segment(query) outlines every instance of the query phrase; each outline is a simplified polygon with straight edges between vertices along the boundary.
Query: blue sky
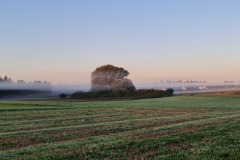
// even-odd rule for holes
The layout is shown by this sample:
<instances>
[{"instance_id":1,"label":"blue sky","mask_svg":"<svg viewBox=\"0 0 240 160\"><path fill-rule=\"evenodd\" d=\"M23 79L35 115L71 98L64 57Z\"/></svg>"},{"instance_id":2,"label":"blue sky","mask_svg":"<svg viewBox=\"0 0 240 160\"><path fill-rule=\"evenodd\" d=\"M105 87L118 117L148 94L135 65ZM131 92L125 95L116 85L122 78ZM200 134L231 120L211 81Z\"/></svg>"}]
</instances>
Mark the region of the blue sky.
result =
<instances>
[{"instance_id":1,"label":"blue sky","mask_svg":"<svg viewBox=\"0 0 240 160\"><path fill-rule=\"evenodd\" d=\"M13 80L23 79L27 81L40 80L47 80L53 83L72 84L86 83L90 82L90 74L97 67L104 64L111 64L123 67L130 72L130 77L135 83L148 82L163 79L188 79L213 81L232 80L239 81L240 57L240 1L236 0L148 0L88 0L82 1L72 0L68 1L62 0L43 0L39 1L21 0L0 1L0 75L9 75Z\"/></svg>"}]
</instances>

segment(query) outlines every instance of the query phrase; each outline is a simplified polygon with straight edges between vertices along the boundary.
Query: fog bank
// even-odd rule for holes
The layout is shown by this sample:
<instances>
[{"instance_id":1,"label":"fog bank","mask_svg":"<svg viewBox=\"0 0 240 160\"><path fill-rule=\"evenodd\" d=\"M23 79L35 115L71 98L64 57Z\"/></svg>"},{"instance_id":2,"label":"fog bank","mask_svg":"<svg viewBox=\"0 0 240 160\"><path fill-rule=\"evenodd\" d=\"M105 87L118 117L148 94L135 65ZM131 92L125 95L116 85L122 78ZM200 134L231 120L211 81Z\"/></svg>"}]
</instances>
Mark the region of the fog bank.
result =
<instances>
[{"instance_id":1,"label":"fog bank","mask_svg":"<svg viewBox=\"0 0 240 160\"><path fill-rule=\"evenodd\" d=\"M168 88L173 88L175 94L183 93L208 92L223 91L227 91L240 90L240 83L237 82L233 83L209 83L205 82L207 83L153 83L135 84L135 85L137 89L143 89L150 88L164 90Z\"/></svg>"},{"instance_id":2,"label":"fog bank","mask_svg":"<svg viewBox=\"0 0 240 160\"><path fill-rule=\"evenodd\" d=\"M52 85L48 83L22 83L24 84L18 83L0 83L0 99L17 99L15 100L32 99L56 98L60 95L58 94L64 93L69 96L75 92L79 91L83 91L85 92L90 91L91 87L90 83L85 84L73 85ZM136 85L135 83L136 89L154 89L165 90L168 88L173 88L174 90L174 94L189 93L207 92L228 91L240 90L240 83L137 83Z\"/></svg>"}]
</instances>

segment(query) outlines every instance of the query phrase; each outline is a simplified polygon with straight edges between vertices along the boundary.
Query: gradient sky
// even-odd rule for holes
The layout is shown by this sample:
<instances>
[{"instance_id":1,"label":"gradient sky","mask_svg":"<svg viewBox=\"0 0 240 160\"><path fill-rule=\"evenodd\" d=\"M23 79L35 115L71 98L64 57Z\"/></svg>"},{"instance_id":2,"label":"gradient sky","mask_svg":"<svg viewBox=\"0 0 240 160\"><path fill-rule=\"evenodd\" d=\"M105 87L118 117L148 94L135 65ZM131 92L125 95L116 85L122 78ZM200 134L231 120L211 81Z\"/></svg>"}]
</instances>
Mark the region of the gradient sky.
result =
<instances>
[{"instance_id":1,"label":"gradient sky","mask_svg":"<svg viewBox=\"0 0 240 160\"><path fill-rule=\"evenodd\" d=\"M150 82L163 79L186 79L216 81L221 80L240 80L240 8L240 0L234 0L113 0L41 0L37 1L29 0L6 0L0 2L0 76L8 75L15 81L22 79L27 81L40 80L46 80L56 84L72 84L89 83L91 72L100 65L111 64L127 69L130 73L130 77L135 83Z\"/></svg>"}]
</instances>

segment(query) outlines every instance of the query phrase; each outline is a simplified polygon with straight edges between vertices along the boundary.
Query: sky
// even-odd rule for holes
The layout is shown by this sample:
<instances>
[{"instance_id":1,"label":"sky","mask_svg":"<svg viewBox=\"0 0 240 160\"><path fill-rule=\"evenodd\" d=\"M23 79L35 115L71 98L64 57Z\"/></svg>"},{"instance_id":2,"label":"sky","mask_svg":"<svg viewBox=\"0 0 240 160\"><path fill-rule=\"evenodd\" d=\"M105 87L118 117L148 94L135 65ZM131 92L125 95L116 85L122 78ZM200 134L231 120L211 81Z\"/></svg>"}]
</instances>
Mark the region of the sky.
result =
<instances>
[{"instance_id":1,"label":"sky","mask_svg":"<svg viewBox=\"0 0 240 160\"><path fill-rule=\"evenodd\" d=\"M38 1L26 0L9 0L0 2L0 76L7 75L15 81L22 79L26 81L47 80L54 84L77 84L90 83L91 72L97 67L106 64L110 64L124 68L130 72L129 78L135 83L150 83L157 80L178 79L185 79L215 81L229 80L240 81L240 11L240 0L131 0L42 0Z\"/></svg>"}]
</instances>

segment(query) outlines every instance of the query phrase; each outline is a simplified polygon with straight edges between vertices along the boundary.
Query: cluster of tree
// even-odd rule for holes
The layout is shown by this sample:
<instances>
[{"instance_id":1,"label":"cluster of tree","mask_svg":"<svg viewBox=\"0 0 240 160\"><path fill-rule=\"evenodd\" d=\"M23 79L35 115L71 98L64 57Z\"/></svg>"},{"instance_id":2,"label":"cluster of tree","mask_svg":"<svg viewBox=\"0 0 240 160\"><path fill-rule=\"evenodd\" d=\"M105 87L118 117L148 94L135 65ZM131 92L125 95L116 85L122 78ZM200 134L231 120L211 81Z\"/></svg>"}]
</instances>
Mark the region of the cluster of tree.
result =
<instances>
[{"instance_id":1,"label":"cluster of tree","mask_svg":"<svg viewBox=\"0 0 240 160\"><path fill-rule=\"evenodd\" d=\"M25 83L23 84L27 83L23 80L18 80L17 83Z\"/></svg>"},{"instance_id":2,"label":"cluster of tree","mask_svg":"<svg viewBox=\"0 0 240 160\"><path fill-rule=\"evenodd\" d=\"M72 94L70 98L76 99L87 98L118 98L122 97L127 98L154 98L161 97L172 96L174 91L173 89L168 89L165 91L161 90L149 89L145 89L137 90L131 80L126 77L129 75L129 72L123 68L116 67L112 65L106 65L96 68L96 70L92 72L91 79L91 91L89 92L77 92L73 94Z\"/></svg>"},{"instance_id":3,"label":"cluster of tree","mask_svg":"<svg viewBox=\"0 0 240 160\"><path fill-rule=\"evenodd\" d=\"M37 84L50 84L50 82L38 80L37 82L36 80L32 83ZM23 84L28 83L26 81L22 80L18 80L17 83L22 83Z\"/></svg>"},{"instance_id":4,"label":"cluster of tree","mask_svg":"<svg viewBox=\"0 0 240 160\"><path fill-rule=\"evenodd\" d=\"M153 98L168 97L173 95L174 90L172 89L163 90L149 89L141 89L132 91L127 89L121 89L117 90L115 89L113 90L102 91L94 92L77 92L73 94L72 94L70 98L75 99L80 99L99 98L127 98L134 99L149 98Z\"/></svg>"},{"instance_id":5,"label":"cluster of tree","mask_svg":"<svg viewBox=\"0 0 240 160\"><path fill-rule=\"evenodd\" d=\"M4 82L11 83L12 82L11 78L10 78L6 76L5 75L3 79L0 75L0 82Z\"/></svg>"},{"instance_id":6,"label":"cluster of tree","mask_svg":"<svg viewBox=\"0 0 240 160\"><path fill-rule=\"evenodd\" d=\"M38 80L40 81L35 81L32 83L37 84L50 84L50 82L44 81Z\"/></svg>"},{"instance_id":7,"label":"cluster of tree","mask_svg":"<svg viewBox=\"0 0 240 160\"><path fill-rule=\"evenodd\" d=\"M126 78L129 74L129 72L123 68L121 68L111 65L103 65L103 66L96 68L96 70L92 72L91 79L91 92L107 91L112 90L120 90L122 89L135 90L135 87L130 79Z\"/></svg>"},{"instance_id":8,"label":"cluster of tree","mask_svg":"<svg viewBox=\"0 0 240 160\"><path fill-rule=\"evenodd\" d=\"M12 82L14 81L10 80L12 79L6 76L3 77L3 79L0 75L0 82L14 83ZM50 82L38 80L39 81L35 81L32 83L37 84L50 84ZM22 83L23 84L24 83L25 85L26 81L22 80L18 80L17 83Z\"/></svg>"}]
</instances>

